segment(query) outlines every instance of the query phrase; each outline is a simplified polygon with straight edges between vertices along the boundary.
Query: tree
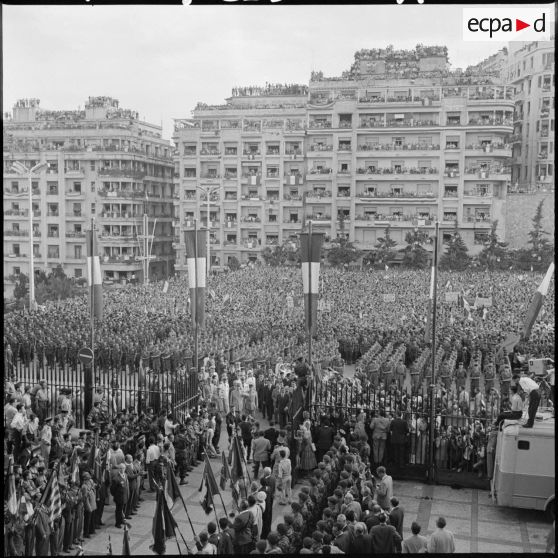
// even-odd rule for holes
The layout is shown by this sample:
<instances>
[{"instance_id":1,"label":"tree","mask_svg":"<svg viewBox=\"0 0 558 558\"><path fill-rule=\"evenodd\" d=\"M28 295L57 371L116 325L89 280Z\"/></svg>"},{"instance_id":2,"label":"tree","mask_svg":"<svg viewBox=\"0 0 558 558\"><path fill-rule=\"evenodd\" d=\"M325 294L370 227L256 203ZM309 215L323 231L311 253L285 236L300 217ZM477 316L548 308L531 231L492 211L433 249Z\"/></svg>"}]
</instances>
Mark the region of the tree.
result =
<instances>
[{"instance_id":1,"label":"tree","mask_svg":"<svg viewBox=\"0 0 558 558\"><path fill-rule=\"evenodd\" d=\"M352 242L349 241L344 238L338 238L332 242L333 246L328 252L327 257L329 263L333 266L340 267L354 262L360 258L363 253L355 247Z\"/></svg>"},{"instance_id":2,"label":"tree","mask_svg":"<svg viewBox=\"0 0 558 558\"><path fill-rule=\"evenodd\" d=\"M270 266L274 267L283 266L287 259L287 255L285 250L284 250L283 246L278 245L273 247L266 246L262 252L262 257L265 263Z\"/></svg>"},{"instance_id":3,"label":"tree","mask_svg":"<svg viewBox=\"0 0 558 558\"><path fill-rule=\"evenodd\" d=\"M496 232L498 221L496 220L492 222L491 230L487 240L484 244L484 248L480 253L478 257L480 264L490 270L499 269L508 269L509 265L509 254L506 248L509 243L500 241Z\"/></svg>"},{"instance_id":4,"label":"tree","mask_svg":"<svg viewBox=\"0 0 558 558\"><path fill-rule=\"evenodd\" d=\"M543 229L542 221L543 217L542 209L544 200L541 200L537 207L535 214L532 220L533 228L528 234L529 238L528 243L529 246L528 251L531 257L529 264L530 268L532 266L535 271L541 271L545 270L553 259L554 248L546 237L550 234Z\"/></svg>"},{"instance_id":5,"label":"tree","mask_svg":"<svg viewBox=\"0 0 558 558\"><path fill-rule=\"evenodd\" d=\"M14 290L13 294L16 301L16 306L19 311L26 306L28 306L29 288L29 280L28 276L22 273L15 276L15 283Z\"/></svg>"},{"instance_id":6,"label":"tree","mask_svg":"<svg viewBox=\"0 0 558 558\"><path fill-rule=\"evenodd\" d=\"M407 243L402 264L406 267L414 269L422 269L428 266L429 254L423 245L427 243L430 239L427 233L416 228L415 228L413 232L408 232L405 237L405 242Z\"/></svg>"},{"instance_id":7,"label":"tree","mask_svg":"<svg viewBox=\"0 0 558 558\"><path fill-rule=\"evenodd\" d=\"M458 233L457 222L455 222L455 228L449 239L445 242L447 249L440 259L440 269L445 270L462 271L468 268L471 263L471 259L468 253L468 249L459 232Z\"/></svg>"},{"instance_id":8,"label":"tree","mask_svg":"<svg viewBox=\"0 0 558 558\"><path fill-rule=\"evenodd\" d=\"M396 241L391 238L390 233L390 229L389 224L385 229L385 236L377 239L376 245L377 251L376 249L375 259L376 263L381 264L386 264L393 259L393 248L397 245Z\"/></svg>"},{"instance_id":9,"label":"tree","mask_svg":"<svg viewBox=\"0 0 558 558\"><path fill-rule=\"evenodd\" d=\"M236 257L234 256L233 256L229 258L228 265L230 270L232 271L236 271L240 269L240 263Z\"/></svg>"}]
</instances>

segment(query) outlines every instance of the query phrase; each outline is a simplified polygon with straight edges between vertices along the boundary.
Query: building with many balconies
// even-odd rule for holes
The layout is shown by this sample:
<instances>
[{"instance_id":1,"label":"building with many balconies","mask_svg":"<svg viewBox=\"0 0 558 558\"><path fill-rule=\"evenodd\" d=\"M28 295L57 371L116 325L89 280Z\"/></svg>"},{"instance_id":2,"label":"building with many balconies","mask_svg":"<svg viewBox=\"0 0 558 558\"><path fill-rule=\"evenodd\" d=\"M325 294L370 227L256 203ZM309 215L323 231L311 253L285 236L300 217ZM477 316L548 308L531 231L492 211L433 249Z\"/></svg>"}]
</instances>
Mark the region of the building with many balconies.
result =
<instances>
[{"instance_id":1,"label":"building with many balconies","mask_svg":"<svg viewBox=\"0 0 558 558\"><path fill-rule=\"evenodd\" d=\"M213 263L225 266L232 255L243 261L255 260L263 247L294 239L308 219L330 239L344 235L362 249L372 249L389 224L391 237L403 244L406 233L418 228L433 230L436 219L446 235L457 225L472 254L481 250L493 220L498 220L498 233L504 237L506 196L510 179L511 135L513 128L513 88L506 86L495 70L480 74L449 70L446 47L418 47L412 51L395 51L391 48L358 51L351 69L339 77L327 78L320 72L313 72L308 86L274 86L233 89L233 95L221 106L198 105L191 120L175 120L175 168L179 198L176 224L178 237L177 269L185 269L182 231L198 219L202 226L207 223L206 191L210 194L209 217Z\"/></svg>"},{"instance_id":2,"label":"building with many balconies","mask_svg":"<svg viewBox=\"0 0 558 558\"><path fill-rule=\"evenodd\" d=\"M9 289L15 275L29 272L29 236L32 231L35 268L49 270L61 264L68 277L81 277L86 275L86 258L85 231L91 227L91 218L95 218L104 281L109 283L143 279L142 253L139 238L143 233L143 213L148 212L150 226L148 234L154 234L149 271L151 278L165 277L173 272L172 226L174 193L172 154L169 141L161 139L161 127L141 121L136 112L120 108L117 100L107 97L89 97L84 110L60 111L41 110L37 98L17 101L12 114L5 114L3 156L4 161L3 188L4 214L4 271L5 289ZM40 162L46 162L49 166L32 179L32 208L29 204L27 177L16 173L12 166L17 160L29 168ZM29 210L33 211L32 230L28 226Z\"/></svg>"},{"instance_id":3,"label":"building with many balconies","mask_svg":"<svg viewBox=\"0 0 558 558\"><path fill-rule=\"evenodd\" d=\"M513 137L512 191L528 192L554 189L555 91L554 87L555 73L555 55L554 40L524 43L510 43L510 49L508 65L508 82L515 87L516 101Z\"/></svg>"}]
</instances>

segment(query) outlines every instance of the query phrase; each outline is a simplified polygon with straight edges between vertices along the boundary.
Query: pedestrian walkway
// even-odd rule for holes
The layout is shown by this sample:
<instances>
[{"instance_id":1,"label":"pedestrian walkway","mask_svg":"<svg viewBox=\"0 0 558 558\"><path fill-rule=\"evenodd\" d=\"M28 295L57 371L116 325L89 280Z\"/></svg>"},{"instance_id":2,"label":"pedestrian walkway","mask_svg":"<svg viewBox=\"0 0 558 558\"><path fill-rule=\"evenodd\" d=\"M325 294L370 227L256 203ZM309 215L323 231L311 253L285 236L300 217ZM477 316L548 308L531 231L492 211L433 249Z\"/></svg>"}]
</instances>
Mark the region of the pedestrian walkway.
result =
<instances>
[{"instance_id":1,"label":"pedestrian walkway","mask_svg":"<svg viewBox=\"0 0 558 558\"><path fill-rule=\"evenodd\" d=\"M411 522L416 521L423 527L421 534L428 536L434 531L437 518L442 514L447 520L447 529L455 534L456 552L471 553L544 552L549 526L542 512L497 507L491 501L488 491L473 489L455 489L445 486L431 486L409 481L394 480L394 492L405 511L404 526L404 538L410 535ZM152 523L155 507L155 494L144 493L145 500L137 513L130 522L130 547L133 555L152 555L149 547L152 543ZM215 514L206 515L200 504L206 489L199 491L202 482L203 464L193 470L187 478L189 484L179 486L196 534L204 530L209 521L216 521ZM106 554L110 534L113 555L121 555L123 531L114 527L114 506L111 498L111 504L105 507L103 519L106 526L83 545L86 555ZM189 546L194 549L192 530L181 502L177 501L172 512ZM279 524L289 507L279 505L277 496L274 502L272 528ZM233 511L231 494L227 484L227 488L222 494L227 513ZM167 554L179 555L176 541L167 541ZM210 460L217 480L220 474L221 458ZM224 424L219 448L226 451L227 437ZM223 506L217 497L215 503L218 518L224 515ZM293 500L298 495L301 483L293 488ZM260 425L264 430L269 423L259 418ZM178 542L184 554L184 545L179 536Z\"/></svg>"}]
</instances>

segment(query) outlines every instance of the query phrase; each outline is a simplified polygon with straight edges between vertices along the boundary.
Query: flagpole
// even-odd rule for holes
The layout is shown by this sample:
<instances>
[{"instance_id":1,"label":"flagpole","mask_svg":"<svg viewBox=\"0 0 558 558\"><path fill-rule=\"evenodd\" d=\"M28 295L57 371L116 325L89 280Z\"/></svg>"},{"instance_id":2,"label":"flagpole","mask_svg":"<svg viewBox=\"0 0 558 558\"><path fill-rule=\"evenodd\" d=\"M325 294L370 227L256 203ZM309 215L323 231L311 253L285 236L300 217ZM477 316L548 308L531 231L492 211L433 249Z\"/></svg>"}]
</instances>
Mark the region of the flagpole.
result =
<instances>
[{"instance_id":1,"label":"flagpole","mask_svg":"<svg viewBox=\"0 0 558 558\"><path fill-rule=\"evenodd\" d=\"M225 515L228 516L228 515L224 501L222 497L221 491L218 491L218 493L224 509ZM205 454L206 463L210 466L209 458L205 452L204 455ZM220 532L219 524L218 520L217 523Z\"/></svg>"},{"instance_id":2,"label":"flagpole","mask_svg":"<svg viewBox=\"0 0 558 558\"><path fill-rule=\"evenodd\" d=\"M92 406L92 396L95 374L95 346L94 342L95 338L95 325L94 321L95 303L95 287L94 283L95 271L95 259L94 248L96 244L95 239L95 224L94 217L91 217L91 244L90 248L91 252L91 279L91 292L90 303L91 301L90 314L91 342L91 348L92 354L90 375L88 375L85 365L84 367L85 373L85 411L83 419L84 420L83 424L85 425L85 420Z\"/></svg>"},{"instance_id":3,"label":"flagpole","mask_svg":"<svg viewBox=\"0 0 558 558\"><path fill-rule=\"evenodd\" d=\"M436 220L435 227L433 264L432 283L432 321L431 328L432 342L431 365L431 383L430 414L429 469L428 480L430 484L434 484L436 473L435 469L434 448L435 426L435 368L436 346L436 329L437 307L437 282L439 222Z\"/></svg>"},{"instance_id":4,"label":"flagpole","mask_svg":"<svg viewBox=\"0 0 558 558\"><path fill-rule=\"evenodd\" d=\"M194 296L195 300L191 302L192 315L195 314L194 325L194 335L195 339L194 352L194 366L197 380L198 370L198 316L198 267L197 224L197 220L194 218L194 267L195 283Z\"/></svg>"},{"instance_id":5,"label":"flagpole","mask_svg":"<svg viewBox=\"0 0 558 558\"><path fill-rule=\"evenodd\" d=\"M313 316L312 299L313 292L312 291L312 221L310 220L308 224L308 260L309 258L308 267L309 272L308 283L308 309L309 315L308 322L309 326L308 331L308 362L310 367L310 371L312 374L312 333L313 325L312 320Z\"/></svg>"}]
</instances>

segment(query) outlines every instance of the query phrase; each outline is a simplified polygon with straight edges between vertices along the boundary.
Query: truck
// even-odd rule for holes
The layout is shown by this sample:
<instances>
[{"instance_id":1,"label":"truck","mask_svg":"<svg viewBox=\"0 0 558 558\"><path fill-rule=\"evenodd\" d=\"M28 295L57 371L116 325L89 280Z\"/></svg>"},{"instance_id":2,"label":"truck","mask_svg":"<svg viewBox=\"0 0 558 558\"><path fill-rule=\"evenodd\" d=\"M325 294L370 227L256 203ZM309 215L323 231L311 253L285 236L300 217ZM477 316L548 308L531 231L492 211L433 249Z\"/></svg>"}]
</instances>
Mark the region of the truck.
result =
<instances>
[{"instance_id":1,"label":"truck","mask_svg":"<svg viewBox=\"0 0 558 558\"><path fill-rule=\"evenodd\" d=\"M504 420L498 433L495 456L494 472L491 484L491 496L498 505L512 507L545 511L550 517L554 519L555 507L555 425L552 410L539 409L533 428L524 428L518 420Z\"/></svg>"}]
</instances>

